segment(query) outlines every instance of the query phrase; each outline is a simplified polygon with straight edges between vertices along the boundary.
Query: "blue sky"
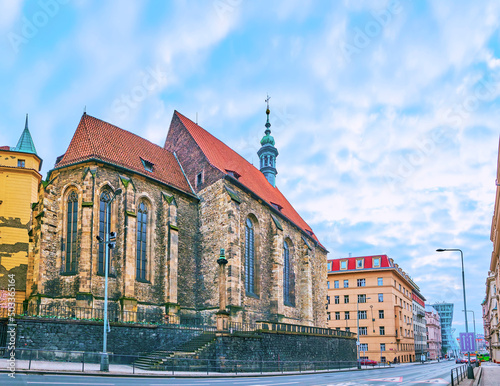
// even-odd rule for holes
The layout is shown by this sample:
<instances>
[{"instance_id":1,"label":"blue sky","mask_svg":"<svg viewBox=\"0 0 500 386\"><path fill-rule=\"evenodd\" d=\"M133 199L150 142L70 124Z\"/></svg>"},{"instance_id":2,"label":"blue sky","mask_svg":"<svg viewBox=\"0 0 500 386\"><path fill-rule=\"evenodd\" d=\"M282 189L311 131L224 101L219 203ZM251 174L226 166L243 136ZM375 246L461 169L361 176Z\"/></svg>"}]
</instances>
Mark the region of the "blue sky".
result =
<instances>
[{"instance_id":1,"label":"blue sky","mask_svg":"<svg viewBox=\"0 0 500 386\"><path fill-rule=\"evenodd\" d=\"M24 113L30 113L30 129L40 156L44 159L43 176L68 146L84 108L91 114L163 145L174 108L190 117L233 148L254 164L264 130L266 93L271 96L271 129L279 151L277 184L310 225L330 252L329 258L388 253L416 282L429 303L449 300L454 303L456 332L464 330L460 253L436 253L435 248L462 248L465 258L468 308L475 311L477 331L482 331L481 307L492 248L489 238L493 212L499 135L500 53L499 37L500 4L495 1L472 2L460 1L411 2L407 0L381 1L254 1L228 0L193 1L83 1L53 0L27 1L0 0L0 145L15 146L24 126Z\"/></svg>"}]
</instances>

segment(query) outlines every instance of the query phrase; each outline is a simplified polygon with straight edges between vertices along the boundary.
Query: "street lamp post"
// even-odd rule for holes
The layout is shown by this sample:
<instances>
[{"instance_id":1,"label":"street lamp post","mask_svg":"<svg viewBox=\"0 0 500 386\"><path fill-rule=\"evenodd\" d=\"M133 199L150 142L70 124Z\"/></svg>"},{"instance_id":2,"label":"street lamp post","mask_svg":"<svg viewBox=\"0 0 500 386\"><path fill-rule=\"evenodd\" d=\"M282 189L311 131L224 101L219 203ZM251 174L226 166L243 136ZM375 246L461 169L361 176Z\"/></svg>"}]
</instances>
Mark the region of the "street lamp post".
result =
<instances>
[{"instance_id":1,"label":"street lamp post","mask_svg":"<svg viewBox=\"0 0 500 386\"><path fill-rule=\"evenodd\" d=\"M103 352L101 358L100 371L109 371L109 357L107 351L107 339L108 317L108 287L109 263L110 235L110 231L107 227L110 223L110 217L111 203L116 197L122 193L122 189L118 188L114 193L111 199L108 201L106 210L106 229L105 236L106 240L104 241L105 247L105 278L104 307L103 338ZM100 236L96 236L99 242L104 242Z\"/></svg>"},{"instance_id":2,"label":"street lamp post","mask_svg":"<svg viewBox=\"0 0 500 386\"><path fill-rule=\"evenodd\" d=\"M464 270L463 253L461 249L455 249L457 248L449 249L440 249L442 248L435 250L438 252L452 251L456 251L460 252L461 256L462 272L463 296L464 301L465 319L466 333L468 333L467 309L466 304L465 278ZM474 375L470 360L470 351L468 354L468 366L467 371L468 379L474 379Z\"/></svg>"}]
</instances>

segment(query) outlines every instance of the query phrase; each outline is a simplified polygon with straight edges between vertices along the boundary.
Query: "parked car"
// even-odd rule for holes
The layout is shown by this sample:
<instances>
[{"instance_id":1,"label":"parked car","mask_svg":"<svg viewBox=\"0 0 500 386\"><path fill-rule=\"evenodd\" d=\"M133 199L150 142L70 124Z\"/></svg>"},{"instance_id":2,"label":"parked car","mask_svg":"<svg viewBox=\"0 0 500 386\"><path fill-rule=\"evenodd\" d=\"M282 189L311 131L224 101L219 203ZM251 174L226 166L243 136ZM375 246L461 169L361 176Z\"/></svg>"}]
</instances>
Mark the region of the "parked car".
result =
<instances>
[{"instance_id":1,"label":"parked car","mask_svg":"<svg viewBox=\"0 0 500 386\"><path fill-rule=\"evenodd\" d=\"M370 365L374 366L378 364L378 362L373 360L367 359L359 359L359 363L362 365Z\"/></svg>"},{"instance_id":2,"label":"parked car","mask_svg":"<svg viewBox=\"0 0 500 386\"><path fill-rule=\"evenodd\" d=\"M455 361L457 363L455 364L468 363L468 361L467 357L457 357Z\"/></svg>"}]
</instances>

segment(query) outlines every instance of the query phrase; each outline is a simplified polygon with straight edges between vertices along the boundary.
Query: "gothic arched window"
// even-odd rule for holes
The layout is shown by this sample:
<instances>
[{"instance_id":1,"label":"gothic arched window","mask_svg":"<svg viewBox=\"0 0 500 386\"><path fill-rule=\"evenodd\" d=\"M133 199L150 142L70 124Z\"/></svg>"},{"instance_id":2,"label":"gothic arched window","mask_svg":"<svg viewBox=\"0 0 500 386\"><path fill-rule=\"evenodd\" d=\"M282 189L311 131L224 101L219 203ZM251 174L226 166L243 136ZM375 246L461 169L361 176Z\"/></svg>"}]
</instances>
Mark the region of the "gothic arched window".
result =
<instances>
[{"instance_id":1,"label":"gothic arched window","mask_svg":"<svg viewBox=\"0 0 500 386\"><path fill-rule=\"evenodd\" d=\"M290 264L289 247L287 242L285 240L283 247L283 284L284 298L284 302L285 304L289 304L291 299L290 298Z\"/></svg>"},{"instance_id":2,"label":"gothic arched window","mask_svg":"<svg viewBox=\"0 0 500 386\"><path fill-rule=\"evenodd\" d=\"M77 229L78 207L78 195L76 191L71 191L68 196L67 203L66 230L66 234L65 259L63 269L66 272L76 272L77 268L77 257L78 253L77 238Z\"/></svg>"},{"instance_id":3,"label":"gothic arched window","mask_svg":"<svg viewBox=\"0 0 500 386\"><path fill-rule=\"evenodd\" d=\"M137 247L136 260L136 278L139 280L147 280L147 253L148 247L147 243L148 225L148 209L144 201L139 204L137 216L137 242L136 249Z\"/></svg>"},{"instance_id":4,"label":"gothic arched window","mask_svg":"<svg viewBox=\"0 0 500 386\"><path fill-rule=\"evenodd\" d=\"M247 293L255 294L255 262L254 239L254 229L252 221L248 217L246 221L245 232L245 289Z\"/></svg>"},{"instance_id":5,"label":"gothic arched window","mask_svg":"<svg viewBox=\"0 0 500 386\"><path fill-rule=\"evenodd\" d=\"M101 193L100 197L99 216L99 235L101 238L101 240L107 240L107 235L110 231L110 221L111 213L108 212L109 203L111 200L111 192L108 190L106 190ZM105 273L105 248L109 248L103 242L99 243L98 264L98 273L103 274ZM108 270L110 266L110 259L108 259Z\"/></svg>"}]
</instances>

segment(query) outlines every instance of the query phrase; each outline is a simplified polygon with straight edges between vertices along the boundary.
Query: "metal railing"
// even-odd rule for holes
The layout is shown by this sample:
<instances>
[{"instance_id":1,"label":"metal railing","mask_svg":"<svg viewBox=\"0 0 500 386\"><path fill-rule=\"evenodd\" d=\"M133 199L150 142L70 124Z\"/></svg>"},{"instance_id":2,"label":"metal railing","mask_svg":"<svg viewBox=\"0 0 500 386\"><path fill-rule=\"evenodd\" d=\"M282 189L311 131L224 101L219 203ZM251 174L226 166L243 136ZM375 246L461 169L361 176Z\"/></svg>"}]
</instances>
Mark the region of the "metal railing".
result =
<instances>
[{"instance_id":1,"label":"metal railing","mask_svg":"<svg viewBox=\"0 0 500 386\"><path fill-rule=\"evenodd\" d=\"M460 381L466 378L467 376L467 364L465 364L452 369L451 370L451 386L459 385Z\"/></svg>"},{"instance_id":2,"label":"metal railing","mask_svg":"<svg viewBox=\"0 0 500 386\"><path fill-rule=\"evenodd\" d=\"M47 304L31 304L16 303L14 307L0 307L0 318L6 318L12 315L19 317L28 317L45 319L64 320L74 320L95 321L102 322L104 319L104 310L101 308L90 308L63 305L55 303ZM205 319L193 317L174 315L169 315L168 319L161 310L152 310L124 311L117 309L108 309L108 319L110 323L140 324L151 325L164 325L179 326L215 330L215 326L205 323Z\"/></svg>"},{"instance_id":3,"label":"metal railing","mask_svg":"<svg viewBox=\"0 0 500 386\"><path fill-rule=\"evenodd\" d=\"M308 326L280 323L258 321L256 323L258 329L264 331L283 332L303 334L333 336L354 338L357 335L354 333L341 330Z\"/></svg>"},{"instance_id":4,"label":"metal railing","mask_svg":"<svg viewBox=\"0 0 500 386\"><path fill-rule=\"evenodd\" d=\"M349 371L358 371L357 361L293 361L271 360L238 360L216 359L205 359L144 355L121 355L109 353L109 371L114 373L131 374L163 373L171 375L181 372L227 373L286 373ZM22 349L15 348L15 370L46 370L96 372L100 370L101 353L91 352L52 350ZM11 352L6 348L0 348L0 359L7 360ZM391 366L385 363L380 363L376 366L362 365L363 369L378 367L382 368Z\"/></svg>"}]
</instances>

